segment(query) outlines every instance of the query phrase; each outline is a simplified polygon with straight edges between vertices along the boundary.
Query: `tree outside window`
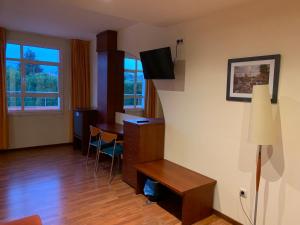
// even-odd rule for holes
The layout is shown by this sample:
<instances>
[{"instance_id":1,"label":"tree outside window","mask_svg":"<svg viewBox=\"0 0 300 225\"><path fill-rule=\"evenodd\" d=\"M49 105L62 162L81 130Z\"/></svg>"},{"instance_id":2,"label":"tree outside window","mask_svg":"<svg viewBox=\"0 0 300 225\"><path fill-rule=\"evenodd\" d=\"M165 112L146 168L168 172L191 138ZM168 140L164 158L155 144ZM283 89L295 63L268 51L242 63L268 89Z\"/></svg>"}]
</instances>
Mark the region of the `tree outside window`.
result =
<instances>
[{"instance_id":1,"label":"tree outside window","mask_svg":"<svg viewBox=\"0 0 300 225\"><path fill-rule=\"evenodd\" d=\"M13 111L50 110L60 110L60 87L59 89L60 81L60 51L56 49L44 48L20 44L8 43L6 47L6 84L7 88L8 110Z\"/></svg>"}]
</instances>

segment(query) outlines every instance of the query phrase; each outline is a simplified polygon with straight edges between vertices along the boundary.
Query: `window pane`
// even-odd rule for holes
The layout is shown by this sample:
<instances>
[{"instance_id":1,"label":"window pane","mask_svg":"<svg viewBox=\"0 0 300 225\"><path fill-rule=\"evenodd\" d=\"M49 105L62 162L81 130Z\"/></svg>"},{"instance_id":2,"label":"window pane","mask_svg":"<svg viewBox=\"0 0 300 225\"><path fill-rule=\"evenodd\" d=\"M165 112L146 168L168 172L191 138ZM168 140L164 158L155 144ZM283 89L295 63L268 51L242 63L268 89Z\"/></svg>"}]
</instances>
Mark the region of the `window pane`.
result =
<instances>
[{"instance_id":1,"label":"window pane","mask_svg":"<svg viewBox=\"0 0 300 225\"><path fill-rule=\"evenodd\" d=\"M21 110L21 97L14 97L8 96L10 97L7 97L8 110L11 111Z\"/></svg>"},{"instance_id":2,"label":"window pane","mask_svg":"<svg viewBox=\"0 0 300 225\"><path fill-rule=\"evenodd\" d=\"M6 58L11 58L20 59L20 54L21 56L20 49L20 45L16 44L13 44L7 43L6 48Z\"/></svg>"},{"instance_id":3,"label":"window pane","mask_svg":"<svg viewBox=\"0 0 300 225\"><path fill-rule=\"evenodd\" d=\"M125 58L124 62L124 66L125 70L136 70L136 60L132 58Z\"/></svg>"},{"instance_id":4,"label":"window pane","mask_svg":"<svg viewBox=\"0 0 300 225\"><path fill-rule=\"evenodd\" d=\"M142 71L143 69L142 65L141 60L137 60L137 70Z\"/></svg>"},{"instance_id":5,"label":"window pane","mask_svg":"<svg viewBox=\"0 0 300 225\"><path fill-rule=\"evenodd\" d=\"M58 77L58 66L53 66L34 64L25 64L26 78L26 92L41 93L58 93L58 88L59 84Z\"/></svg>"},{"instance_id":6,"label":"window pane","mask_svg":"<svg viewBox=\"0 0 300 225\"><path fill-rule=\"evenodd\" d=\"M143 95L141 94L143 94L143 90L144 82L142 82L138 81L137 84L137 94Z\"/></svg>"},{"instance_id":7,"label":"window pane","mask_svg":"<svg viewBox=\"0 0 300 225\"><path fill-rule=\"evenodd\" d=\"M25 110L58 110L60 107L60 100L57 96L57 98L49 97L25 97L24 100Z\"/></svg>"},{"instance_id":8,"label":"window pane","mask_svg":"<svg viewBox=\"0 0 300 225\"><path fill-rule=\"evenodd\" d=\"M137 77L137 94L143 95L145 92L145 85L144 74L142 72L138 72Z\"/></svg>"},{"instance_id":9,"label":"window pane","mask_svg":"<svg viewBox=\"0 0 300 225\"><path fill-rule=\"evenodd\" d=\"M52 106L59 107L59 98L46 98L46 106L47 106L50 107L48 106L54 107Z\"/></svg>"},{"instance_id":10,"label":"window pane","mask_svg":"<svg viewBox=\"0 0 300 225\"><path fill-rule=\"evenodd\" d=\"M136 101L137 101L136 104L137 107L142 107L143 109L144 105L144 98L137 98Z\"/></svg>"},{"instance_id":11,"label":"window pane","mask_svg":"<svg viewBox=\"0 0 300 225\"><path fill-rule=\"evenodd\" d=\"M142 81L144 81L144 73L142 72L138 72L137 75L137 80Z\"/></svg>"},{"instance_id":12,"label":"window pane","mask_svg":"<svg viewBox=\"0 0 300 225\"><path fill-rule=\"evenodd\" d=\"M21 78L20 67L20 63L15 61L11 61L7 60L6 63L6 89L8 93L20 93L21 91Z\"/></svg>"},{"instance_id":13,"label":"window pane","mask_svg":"<svg viewBox=\"0 0 300 225\"><path fill-rule=\"evenodd\" d=\"M58 63L60 60L59 54L60 56L59 50L46 48L37 47L29 46L24 46L23 49L23 57L28 60L33 60L42 61L53 62Z\"/></svg>"},{"instance_id":14,"label":"window pane","mask_svg":"<svg viewBox=\"0 0 300 225\"><path fill-rule=\"evenodd\" d=\"M124 81L124 94L134 94L134 73L125 71L124 76L125 74Z\"/></svg>"},{"instance_id":15,"label":"window pane","mask_svg":"<svg viewBox=\"0 0 300 225\"><path fill-rule=\"evenodd\" d=\"M134 106L134 98L126 98L128 99L124 99L124 106Z\"/></svg>"}]
</instances>

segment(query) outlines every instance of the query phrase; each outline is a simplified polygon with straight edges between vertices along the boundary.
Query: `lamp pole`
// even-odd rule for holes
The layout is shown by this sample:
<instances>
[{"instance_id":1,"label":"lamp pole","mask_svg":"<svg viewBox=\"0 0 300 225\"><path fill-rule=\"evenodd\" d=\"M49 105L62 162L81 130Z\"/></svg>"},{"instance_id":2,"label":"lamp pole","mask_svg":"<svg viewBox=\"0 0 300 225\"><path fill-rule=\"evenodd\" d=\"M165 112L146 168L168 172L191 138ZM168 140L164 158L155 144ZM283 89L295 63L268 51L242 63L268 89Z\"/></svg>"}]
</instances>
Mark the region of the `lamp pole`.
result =
<instances>
[{"instance_id":1,"label":"lamp pole","mask_svg":"<svg viewBox=\"0 0 300 225\"><path fill-rule=\"evenodd\" d=\"M259 188L261 173L261 155L262 145L259 145L258 148L258 156L257 160L256 177L256 194L255 201L254 218L254 225L256 225L257 212L258 200L258 196Z\"/></svg>"}]
</instances>

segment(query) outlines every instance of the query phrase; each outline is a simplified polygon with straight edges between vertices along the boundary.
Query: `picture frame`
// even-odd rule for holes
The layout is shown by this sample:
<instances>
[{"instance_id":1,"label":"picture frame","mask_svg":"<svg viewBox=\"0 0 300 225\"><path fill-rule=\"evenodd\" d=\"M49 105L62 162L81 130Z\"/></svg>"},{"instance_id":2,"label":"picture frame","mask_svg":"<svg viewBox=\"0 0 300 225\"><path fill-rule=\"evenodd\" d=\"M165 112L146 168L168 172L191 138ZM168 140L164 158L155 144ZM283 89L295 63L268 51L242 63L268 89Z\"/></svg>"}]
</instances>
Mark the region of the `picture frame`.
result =
<instances>
[{"instance_id":1,"label":"picture frame","mask_svg":"<svg viewBox=\"0 0 300 225\"><path fill-rule=\"evenodd\" d=\"M252 57L229 59L228 62L227 77L227 81L226 100L228 101L251 102L253 85L261 84L269 84L270 90L271 101L273 104L277 103L278 91L279 78L281 54L277 54L275 55L269 55Z\"/></svg>"}]
</instances>

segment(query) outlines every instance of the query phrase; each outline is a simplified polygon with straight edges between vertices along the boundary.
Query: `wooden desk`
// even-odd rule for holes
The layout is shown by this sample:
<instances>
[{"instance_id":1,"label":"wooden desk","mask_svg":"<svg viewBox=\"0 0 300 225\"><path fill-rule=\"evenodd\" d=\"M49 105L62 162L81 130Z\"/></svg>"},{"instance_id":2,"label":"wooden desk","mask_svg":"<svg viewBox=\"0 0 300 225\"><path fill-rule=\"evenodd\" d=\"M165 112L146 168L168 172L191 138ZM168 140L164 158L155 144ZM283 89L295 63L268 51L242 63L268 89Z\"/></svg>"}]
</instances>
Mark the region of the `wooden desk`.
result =
<instances>
[{"instance_id":1,"label":"wooden desk","mask_svg":"<svg viewBox=\"0 0 300 225\"><path fill-rule=\"evenodd\" d=\"M172 192L171 196L169 200L180 199L178 201L167 204L158 202L158 204L170 211L170 206L172 209L177 208L179 212L171 212L181 219L183 225L190 225L212 214L213 197L216 180L212 179L178 165L167 160L158 160L150 162L138 164L135 166L137 170L137 185L136 194L142 194L145 182L148 177L157 181Z\"/></svg>"},{"instance_id":2,"label":"wooden desk","mask_svg":"<svg viewBox=\"0 0 300 225\"><path fill-rule=\"evenodd\" d=\"M124 133L123 125L115 123L114 124L102 123L100 124L98 124L95 126L103 130L104 131L113 133L118 134L119 138L122 138Z\"/></svg>"}]
</instances>

